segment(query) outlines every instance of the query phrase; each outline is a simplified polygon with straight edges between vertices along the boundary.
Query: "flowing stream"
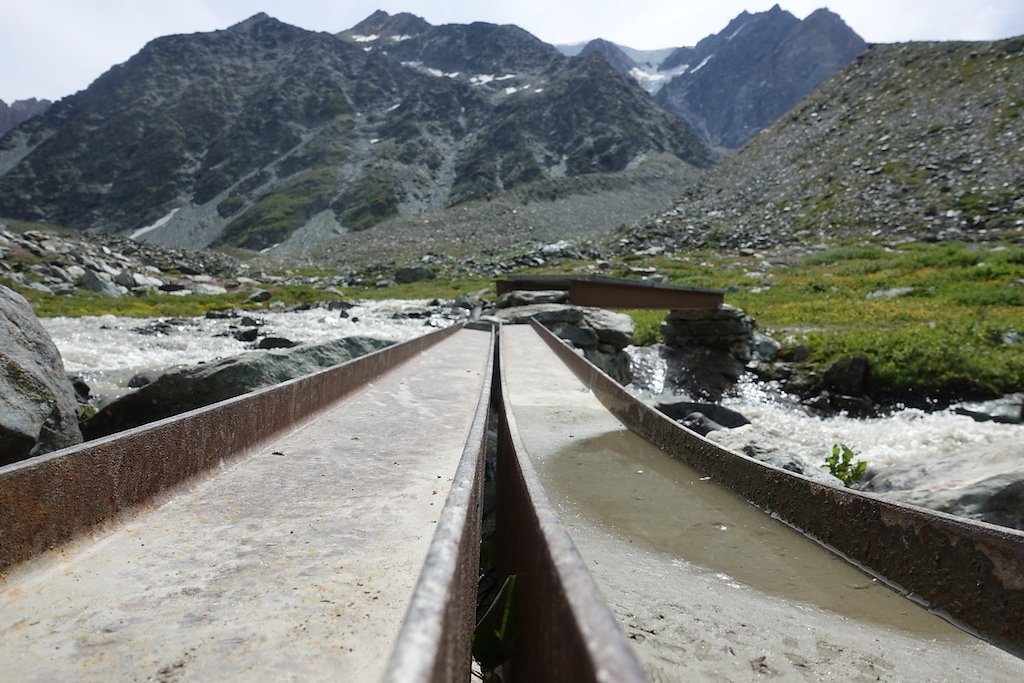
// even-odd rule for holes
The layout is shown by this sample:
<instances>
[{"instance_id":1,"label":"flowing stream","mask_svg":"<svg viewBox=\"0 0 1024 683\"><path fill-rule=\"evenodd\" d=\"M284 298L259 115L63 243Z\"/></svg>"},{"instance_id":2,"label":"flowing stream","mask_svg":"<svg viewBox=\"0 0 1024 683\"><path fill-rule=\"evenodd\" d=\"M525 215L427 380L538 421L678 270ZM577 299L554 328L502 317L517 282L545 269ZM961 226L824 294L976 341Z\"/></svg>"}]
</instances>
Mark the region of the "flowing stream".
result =
<instances>
[{"instance_id":1,"label":"flowing stream","mask_svg":"<svg viewBox=\"0 0 1024 683\"><path fill-rule=\"evenodd\" d=\"M867 477L875 479L866 488L901 501L978 518L993 519L984 513L986 501L1008 486L1024 487L1024 426L976 421L948 410L927 413L917 409L904 409L881 418L814 417L754 382L740 384L736 393L722 401L724 405L745 415L751 425L713 432L707 437L730 449L818 477L827 476L821 466L834 444L846 444L870 465ZM143 371L200 363L241 353L252 347L230 335L238 326L238 319L146 319L102 316L79 318L49 318L41 320L61 352L67 372L81 376L100 399L109 400L127 392L129 378ZM407 312L424 310L425 301L360 301L343 319L338 312L319 309L296 312L262 312L260 335L285 337L294 341L313 342L358 334L403 342L434 329L423 319L401 317Z\"/></svg>"},{"instance_id":2,"label":"flowing stream","mask_svg":"<svg viewBox=\"0 0 1024 683\"><path fill-rule=\"evenodd\" d=\"M900 409L882 417L864 419L845 416L814 417L788 397L780 395L753 381L741 381L734 392L722 399L722 405L743 414L752 424L710 432L707 438L727 448L819 479L828 477L824 462L835 444L844 444L856 452L855 460L867 461L869 468L864 477L863 488L895 500L1011 526L1024 526L1024 425L981 422L950 409L928 412L913 408ZM665 366L655 353L631 347L634 364L642 364L647 380L647 390L635 390L638 396L664 401L688 398L672 395L672 388L665 386ZM1003 491L996 504L1010 510L992 513L992 499Z\"/></svg>"},{"instance_id":3,"label":"flowing stream","mask_svg":"<svg viewBox=\"0 0 1024 683\"><path fill-rule=\"evenodd\" d=\"M198 364L243 353L252 348L252 344L240 341L231 334L239 329L239 319L189 318L133 318L106 315L75 318L57 317L40 319L60 351L67 373L82 376L95 395L108 401L128 392L128 381L139 372ZM432 330L423 319L393 317L413 311L423 311L426 301L363 301L347 311L348 317L342 318L338 312L320 308L303 311L246 313L261 322L259 329L260 336L280 336L296 342L318 342L350 336L369 336L399 342L414 338Z\"/></svg>"}]
</instances>

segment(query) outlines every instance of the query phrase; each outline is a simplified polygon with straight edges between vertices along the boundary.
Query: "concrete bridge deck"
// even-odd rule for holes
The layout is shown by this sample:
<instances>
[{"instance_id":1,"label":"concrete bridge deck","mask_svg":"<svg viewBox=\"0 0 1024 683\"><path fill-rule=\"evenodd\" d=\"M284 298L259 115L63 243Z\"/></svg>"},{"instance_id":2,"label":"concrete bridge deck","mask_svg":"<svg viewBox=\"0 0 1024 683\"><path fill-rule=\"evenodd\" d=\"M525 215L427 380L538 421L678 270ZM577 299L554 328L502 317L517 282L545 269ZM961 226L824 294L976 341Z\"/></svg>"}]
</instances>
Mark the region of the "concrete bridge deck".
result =
<instances>
[{"instance_id":1,"label":"concrete bridge deck","mask_svg":"<svg viewBox=\"0 0 1024 683\"><path fill-rule=\"evenodd\" d=\"M465 330L453 335L327 410L157 505L140 510L114 529L100 533L18 572L0 587L0 678L7 681L108 680L379 680L383 678L467 444L482 392L489 379L490 334Z\"/></svg>"},{"instance_id":2,"label":"concrete bridge deck","mask_svg":"<svg viewBox=\"0 0 1024 683\"><path fill-rule=\"evenodd\" d=\"M497 549L500 572L519 576L519 628L505 680L748 680L766 675L809 680L1024 680L1022 621L1024 533L963 520L823 485L723 450L648 409L546 332L516 325L501 330L496 369L492 334L451 328L309 376L81 446L0 468L0 679L7 680L468 680L478 577L484 460L491 406L497 412ZM973 626L987 639L977 639L919 606L924 601ZM883 575L916 602L879 583Z\"/></svg>"}]
</instances>

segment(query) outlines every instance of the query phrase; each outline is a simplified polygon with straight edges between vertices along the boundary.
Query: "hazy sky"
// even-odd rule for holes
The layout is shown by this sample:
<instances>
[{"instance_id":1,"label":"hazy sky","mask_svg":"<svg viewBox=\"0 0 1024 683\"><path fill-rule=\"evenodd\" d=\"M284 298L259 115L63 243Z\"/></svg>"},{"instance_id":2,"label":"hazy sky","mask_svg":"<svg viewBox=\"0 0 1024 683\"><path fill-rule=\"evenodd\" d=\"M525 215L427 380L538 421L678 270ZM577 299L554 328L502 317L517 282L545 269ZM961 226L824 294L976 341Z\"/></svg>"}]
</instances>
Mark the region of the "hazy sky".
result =
<instances>
[{"instance_id":1,"label":"hazy sky","mask_svg":"<svg viewBox=\"0 0 1024 683\"><path fill-rule=\"evenodd\" d=\"M408 10L435 24L483 21L517 24L549 43L572 43L600 37L638 49L692 45L705 36L719 31L740 11L766 11L774 0L649 0L635 5L629 2L598 3L580 0L523 0L480 3L457 0L181 0L0 0L0 98L8 102L33 97L57 99L84 88L112 65L127 60L153 38L174 33L188 33L225 28L260 11L303 28L334 33L350 27L379 8L392 13ZM820 6L828 6L869 42L893 42L911 40L985 40L1024 34L1024 0L830 0L791 0L780 4L801 19Z\"/></svg>"}]
</instances>

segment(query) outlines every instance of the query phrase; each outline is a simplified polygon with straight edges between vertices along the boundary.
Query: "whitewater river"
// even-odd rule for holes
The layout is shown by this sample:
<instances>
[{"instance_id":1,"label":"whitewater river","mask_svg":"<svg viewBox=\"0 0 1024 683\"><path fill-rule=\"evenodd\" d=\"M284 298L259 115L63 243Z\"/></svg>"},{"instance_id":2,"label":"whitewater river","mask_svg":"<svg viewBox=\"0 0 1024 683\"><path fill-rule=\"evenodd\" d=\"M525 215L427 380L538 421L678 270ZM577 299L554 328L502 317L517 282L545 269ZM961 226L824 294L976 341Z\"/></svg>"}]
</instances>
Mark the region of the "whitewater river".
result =
<instances>
[{"instance_id":1,"label":"whitewater river","mask_svg":"<svg viewBox=\"0 0 1024 683\"><path fill-rule=\"evenodd\" d=\"M846 417L818 418L806 414L752 384L741 385L739 392L722 403L746 415L752 425L713 433L708 437L735 451L756 450L774 463L793 462L806 472L818 472L833 444L842 443L852 447L886 483L878 491L899 500L973 516L979 501L1012 482L1024 481L1024 426L977 422L949 411L928 413L910 408L879 419L855 419ZM137 329L153 329L154 320L103 316L83 318L49 318L42 321L60 350L68 372L81 375L98 396L110 399L126 392L129 378L142 371L204 362L244 352L253 346L236 340L229 334L238 321L197 318L173 320L158 333L141 334ZM394 314L423 309L426 302L418 301L361 302L342 319L337 311L261 312L261 334L309 342L363 334L401 342L433 330L421 319L395 319Z\"/></svg>"}]
</instances>

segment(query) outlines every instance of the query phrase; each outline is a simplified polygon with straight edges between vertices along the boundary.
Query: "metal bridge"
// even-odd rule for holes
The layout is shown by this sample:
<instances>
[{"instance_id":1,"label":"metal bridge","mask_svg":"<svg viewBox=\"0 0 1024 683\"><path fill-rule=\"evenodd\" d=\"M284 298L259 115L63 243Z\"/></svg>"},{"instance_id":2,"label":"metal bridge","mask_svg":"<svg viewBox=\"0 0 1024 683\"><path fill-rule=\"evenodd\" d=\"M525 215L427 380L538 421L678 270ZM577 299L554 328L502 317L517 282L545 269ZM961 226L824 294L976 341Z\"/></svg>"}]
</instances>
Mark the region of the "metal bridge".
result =
<instances>
[{"instance_id":1,"label":"metal bridge","mask_svg":"<svg viewBox=\"0 0 1024 683\"><path fill-rule=\"evenodd\" d=\"M477 605L482 506L488 442L496 442L496 548L499 574L518 576L517 631L504 679L524 681L747 679L759 673L802 672L807 679L848 678L852 669L831 671L825 662L872 663L881 678L1022 679L1024 667L1024 534L824 485L722 449L646 407L539 325L505 327L497 334L454 327L267 389L86 444L0 468L0 680L215 680L466 681L471 679L470 647ZM727 653L765 652L736 675Z\"/></svg>"}]
</instances>

